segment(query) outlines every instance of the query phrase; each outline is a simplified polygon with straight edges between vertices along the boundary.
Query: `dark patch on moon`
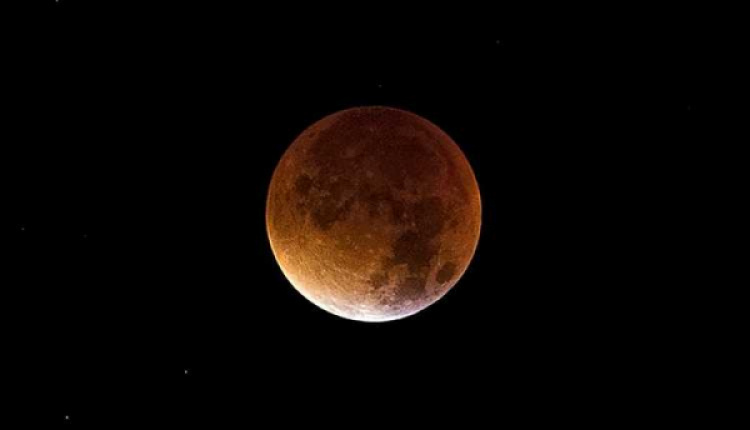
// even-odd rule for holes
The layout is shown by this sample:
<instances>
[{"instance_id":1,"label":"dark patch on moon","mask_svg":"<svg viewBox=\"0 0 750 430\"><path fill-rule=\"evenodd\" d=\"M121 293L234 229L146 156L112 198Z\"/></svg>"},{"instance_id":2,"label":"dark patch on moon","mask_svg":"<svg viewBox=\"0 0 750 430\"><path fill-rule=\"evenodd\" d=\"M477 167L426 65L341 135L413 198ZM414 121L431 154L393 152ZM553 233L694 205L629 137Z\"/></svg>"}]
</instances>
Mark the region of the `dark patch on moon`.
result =
<instances>
[{"instance_id":1,"label":"dark patch on moon","mask_svg":"<svg viewBox=\"0 0 750 430\"><path fill-rule=\"evenodd\" d=\"M363 200L362 203L368 207L368 215L372 218L376 218L384 214L389 214L391 224L398 225L404 223L405 207L404 202L395 198L392 193L386 192L363 192L359 194ZM370 187L360 187L366 189Z\"/></svg>"},{"instance_id":2,"label":"dark patch on moon","mask_svg":"<svg viewBox=\"0 0 750 430\"><path fill-rule=\"evenodd\" d=\"M371 284L374 288L379 288L383 285L372 281L383 279L389 271L400 265L405 265L408 271L408 276L398 281L398 297L405 299L411 299L423 295L427 281L431 261L438 254L438 245L434 240L441 232L446 222L443 205L440 199L436 197L428 197L417 202L406 209L407 216L415 221L416 228L405 231L394 242L391 247L391 255L381 261L381 267L377 275L370 278Z\"/></svg>"},{"instance_id":3,"label":"dark patch on moon","mask_svg":"<svg viewBox=\"0 0 750 430\"><path fill-rule=\"evenodd\" d=\"M408 231L399 236L392 247L392 257L389 263L390 266L405 264L410 272L414 273L418 272L421 267L428 266L434 251L433 247L427 237L416 231Z\"/></svg>"},{"instance_id":4,"label":"dark patch on moon","mask_svg":"<svg viewBox=\"0 0 750 430\"><path fill-rule=\"evenodd\" d=\"M372 287L376 289L386 285L388 282L388 277L386 273L380 272L376 272L371 274L369 278L369 282Z\"/></svg>"},{"instance_id":5,"label":"dark patch on moon","mask_svg":"<svg viewBox=\"0 0 750 430\"><path fill-rule=\"evenodd\" d=\"M456 273L457 268L455 263L451 262L446 262L448 263L444 263L436 274L436 281L441 284L446 283L453 279Z\"/></svg>"},{"instance_id":6,"label":"dark patch on moon","mask_svg":"<svg viewBox=\"0 0 750 430\"><path fill-rule=\"evenodd\" d=\"M297 194L297 208L302 215L311 214L314 224L322 231L328 230L337 222L344 220L351 209L356 200L356 195L350 195L352 187L352 182L346 179L333 180L329 177L319 181L320 176L312 177L306 174L302 174L294 181L294 190Z\"/></svg>"},{"instance_id":7,"label":"dark patch on moon","mask_svg":"<svg viewBox=\"0 0 750 430\"><path fill-rule=\"evenodd\" d=\"M317 227L324 231L329 230L335 223L345 219L355 201L355 198L349 198L342 203L342 204L336 201L326 200L315 209L312 214L313 219Z\"/></svg>"},{"instance_id":8,"label":"dark patch on moon","mask_svg":"<svg viewBox=\"0 0 750 430\"><path fill-rule=\"evenodd\" d=\"M295 191L301 195L302 197L306 197L309 193L313 185L313 180L308 175L304 174L299 176L295 182Z\"/></svg>"},{"instance_id":9,"label":"dark patch on moon","mask_svg":"<svg viewBox=\"0 0 750 430\"><path fill-rule=\"evenodd\" d=\"M446 222L442 201L439 197L429 197L418 202L413 209L413 215L416 225L417 231L428 240L438 235L443 229Z\"/></svg>"}]
</instances>

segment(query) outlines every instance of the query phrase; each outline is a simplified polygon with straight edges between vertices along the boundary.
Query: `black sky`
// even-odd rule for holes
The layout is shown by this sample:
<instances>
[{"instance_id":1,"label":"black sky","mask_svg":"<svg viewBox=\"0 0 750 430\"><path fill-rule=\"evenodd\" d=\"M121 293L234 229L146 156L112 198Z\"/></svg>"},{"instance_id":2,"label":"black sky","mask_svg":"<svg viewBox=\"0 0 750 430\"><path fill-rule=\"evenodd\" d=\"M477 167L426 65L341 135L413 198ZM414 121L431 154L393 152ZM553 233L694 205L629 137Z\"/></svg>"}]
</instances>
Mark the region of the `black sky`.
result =
<instances>
[{"instance_id":1,"label":"black sky","mask_svg":"<svg viewBox=\"0 0 750 430\"><path fill-rule=\"evenodd\" d=\"M15 410L24 422L98 428L122 425L266 426L281 427L301 419L305 425L425 425L457 419L463 429L506 422L559 422L573 417L618 416L618 408L681 382L674 351L701 326L692 308L700 291L670 277L680 266L674 252L691 246L683 234L687 196L700 186L702 173L695 163L704 149L707 123L699 31L687 17L636 24L604 11L580 25L551 13L548 20L504 8L432 7L428 10L388 4L337 7L282 5L272 7L241 2L50 2L5 16L2 167L9 257L3 279L3 319L11 365L6 372L18 385ZM477 256L459 284L441 301L414 317L384 325L341 320L309 304L285 281L270 251L264 225L265 196L272 172L286 147L305 127L331 112L359 105L389 105L413 111L440 126L460 145L475 170L482 194L483 224Z\"/></svg>"}]
</instances>

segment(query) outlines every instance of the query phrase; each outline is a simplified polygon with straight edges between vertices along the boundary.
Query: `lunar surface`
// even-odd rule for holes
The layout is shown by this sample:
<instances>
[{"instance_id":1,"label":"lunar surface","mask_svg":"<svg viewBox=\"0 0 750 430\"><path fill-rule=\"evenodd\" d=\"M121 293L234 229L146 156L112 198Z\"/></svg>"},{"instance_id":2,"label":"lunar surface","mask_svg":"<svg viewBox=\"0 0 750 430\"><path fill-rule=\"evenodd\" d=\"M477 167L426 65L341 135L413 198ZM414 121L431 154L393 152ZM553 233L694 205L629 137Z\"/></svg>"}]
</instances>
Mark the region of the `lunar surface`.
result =
<instances>
[{"instance_id":1,"label":"lunar surface","mask_svg":"<svg viewBox=\"0 0 750 430\"><path fill-rule=\"evenodd\" d=\"M449 136L432 123L412 113L386 107L364 107L342 111L324 118L306 129L285 152L272 177L267 200L266 221L271 248L285 276L304 297L324 310L344 318L362 321L386 321L407 317L436 302L455 285L471 261L479 238L481 218L480 194L474 174L465 156Z\"/></svg>"}]
</instances>

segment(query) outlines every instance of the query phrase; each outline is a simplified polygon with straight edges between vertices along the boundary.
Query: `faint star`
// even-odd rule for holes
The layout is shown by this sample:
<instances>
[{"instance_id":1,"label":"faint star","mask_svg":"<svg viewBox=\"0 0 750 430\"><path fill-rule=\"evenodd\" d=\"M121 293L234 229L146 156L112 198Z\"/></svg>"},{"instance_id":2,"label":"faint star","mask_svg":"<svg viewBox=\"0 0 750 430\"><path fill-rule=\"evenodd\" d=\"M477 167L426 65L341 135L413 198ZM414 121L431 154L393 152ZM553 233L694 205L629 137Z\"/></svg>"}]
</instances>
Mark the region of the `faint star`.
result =
<instances>
[{"instance_id":1,"label":"faint star","mask_svg":"<svg viewBox=\"0 0 750 430\"><path fill-rule=\"evenodd\" d=\"M82 235L83 239L85 239L89 236L86 234L84 234Z\"/></svg>"},{"instance_id":2,"label":"faint star","mask_svg":"<svg viewBox=\"0 0 750 430\"><path fill-rule=\"evenodd\" d=\"M381 89L383 88L383 85L382 84L378 84L377 87Z\"/></svg>"},{"instance_id":3,"label":"faint star","mask_svg":"<svg viewBox=\"0 0 750 430\"><path fill-rule=\"evenodd\" d=\"M501 42L499 39L495 41L496 45L500 45L501 43Z\"/></svg>"},{"instance_id":4,"label":"faint star","mask_svg":"<svg viewBox=\"0 0 750 430\"><path fill-rule=\"evenodd\" d=\"M691 109L691 105L687 105L687 110L690 111Z\"/></svg>"},{"instance_id":5,"label":"faint star","mask_svg":"<svg viewBox=\"0 0 750 430\"><path fill-rule=\"evenodd\" d=\"M186 375L190 374L189 373L189 372L186 368L184 371L185 376Z\"/></svg>"},{"instance_id":6,"label":"faint star","mask_svg":"<svg viewBox=\"0 0 750 430\"><path fill-rule=\"evenodd\" d=\"M20 229L21 231L25 231L25 227L23 226L21 226Z\"/></svg>"}]
</instances>

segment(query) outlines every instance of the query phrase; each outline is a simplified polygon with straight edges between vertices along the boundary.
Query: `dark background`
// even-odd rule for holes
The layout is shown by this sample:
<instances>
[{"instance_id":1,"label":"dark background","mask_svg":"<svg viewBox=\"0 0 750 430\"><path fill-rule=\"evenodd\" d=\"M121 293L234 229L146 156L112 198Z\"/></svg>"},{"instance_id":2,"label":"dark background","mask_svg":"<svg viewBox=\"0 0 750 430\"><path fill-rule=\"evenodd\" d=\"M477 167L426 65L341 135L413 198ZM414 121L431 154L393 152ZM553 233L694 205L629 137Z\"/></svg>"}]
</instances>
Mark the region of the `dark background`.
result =
<instances>
[{"instance_id":1,"label":"dark background","mask_svg":"<svg viewBox=\"0 0 750 430\"><path fill-rule=\"evenodd\" d=\"M587 11L597 16L580 25L551 9L545 13L432 6L421 10L383 3L353 6L252 5L248 2L92 2L61 0L4 16L2 167L6 239L11 251L3 266L2 305L7 378L14 381L11 414L30 424L107 428L116 425L285 426L300 420L307 425L428 425L456 420L467 429L494 422L626 419L635 411L663 410L666 389L688 389L683 352L701 327L697 288L674 280L674 273L685 269L677 256L696 239L682 234L689 225L689 195L701 187L703 171L699 164L707 126L702 94L702 37L688 13L648 22L622 20L619 12ZM309 303L284 280L269 248L264 223L265 198L271 175L284 150L303 129L330 112L359 105L388 105L410 110L434 122L455 139L474 168L482 192L483 224L477 255L459 284L441 301L411 318L382 325L337 319Z\"/></svg>"}]
</instances>

